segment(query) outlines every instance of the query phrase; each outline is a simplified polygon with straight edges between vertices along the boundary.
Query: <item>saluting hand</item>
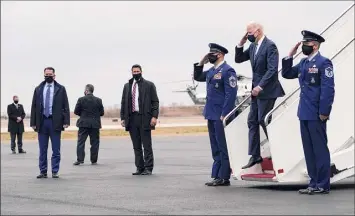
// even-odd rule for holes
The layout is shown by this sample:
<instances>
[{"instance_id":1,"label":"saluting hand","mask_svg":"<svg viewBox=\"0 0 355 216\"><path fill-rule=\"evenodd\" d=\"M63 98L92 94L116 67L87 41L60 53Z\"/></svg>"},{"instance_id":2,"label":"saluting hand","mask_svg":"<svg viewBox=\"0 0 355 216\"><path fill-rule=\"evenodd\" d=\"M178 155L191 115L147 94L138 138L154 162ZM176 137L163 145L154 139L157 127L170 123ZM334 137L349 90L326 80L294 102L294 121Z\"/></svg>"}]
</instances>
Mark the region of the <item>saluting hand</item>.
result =
<instances>
[{"instance_id":1,"label":"saluting hand","mask_svg":"<svg viewBox=\"0 0 355 216\"><path fill-rule=\"evenodd\" d=\"M298 42L291 50L289 54L289 57L291 57L295 55L299 46L300 46L301 42Z\"/></svg>"},{"instance_id":2,"label":"saluting hand","mask_svg":"<svg viewBox=\"0 0 355 216\"><path fill-rule=\"evenodd\" d=\"M246 32L244 36L242 38L239 43L239 46L243 46L246 42L248 37L248 32Z\"/></svg>"},{"instance_id":3,"label":"saluting hand","mask_svg":"<svg viewBox=\"0 0 355 216\"><path fill-rule=\"evenodd\" d=\"M201 66L208 63L209 62L208 58L208 54L206 54L202 59L199 64Z\"/></svg>"}]
</instances>

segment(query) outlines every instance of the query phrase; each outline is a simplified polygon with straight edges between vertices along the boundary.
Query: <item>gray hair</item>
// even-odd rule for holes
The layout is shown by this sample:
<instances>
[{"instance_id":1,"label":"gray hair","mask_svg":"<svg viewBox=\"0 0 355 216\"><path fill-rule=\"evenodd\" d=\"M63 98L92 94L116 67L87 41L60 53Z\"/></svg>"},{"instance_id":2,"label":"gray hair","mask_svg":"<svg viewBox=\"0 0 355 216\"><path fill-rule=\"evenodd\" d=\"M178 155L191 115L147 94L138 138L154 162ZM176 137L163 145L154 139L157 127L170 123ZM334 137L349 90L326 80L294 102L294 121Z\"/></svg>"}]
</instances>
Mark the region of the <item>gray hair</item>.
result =
<instances>
[{"instance_id":1,"label":"gray hair","mask_svg":"<svg viewBox=\"0 0 355 216\"><path fill-rule=\"evenodd\" d=\"M264 30L263 26L259 23L253 21L251 22L246 26L249 27L250 27L254 29L259 29L263 34Z\"/></svg>"},{"instance_id":2,"label":"gray hair","mask_svg":"<svg viewBox=\"0 0 355 216\"><path fill-rule=\"evenodd\" d=\"M94 86L91 84L87 84L85 88L87 88L85 89L91 93L95 92L94 91Z\"/></svg>"}]
</instances>

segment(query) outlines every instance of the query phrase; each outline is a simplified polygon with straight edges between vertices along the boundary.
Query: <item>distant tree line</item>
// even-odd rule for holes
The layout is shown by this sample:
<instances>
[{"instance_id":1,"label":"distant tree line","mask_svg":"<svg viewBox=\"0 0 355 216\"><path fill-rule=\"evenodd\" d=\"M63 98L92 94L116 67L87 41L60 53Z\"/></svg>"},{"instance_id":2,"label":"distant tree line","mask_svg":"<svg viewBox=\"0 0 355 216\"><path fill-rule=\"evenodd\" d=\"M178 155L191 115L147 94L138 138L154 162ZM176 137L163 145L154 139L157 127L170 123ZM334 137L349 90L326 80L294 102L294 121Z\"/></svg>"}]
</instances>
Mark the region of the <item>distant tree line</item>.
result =
<instances>
[{"instance_id":1,"label":"distant tree line","mask_svg":"<svg viewBox=\"0 0 355 216\"><path fill-rule=\"evenodd\" d=\"M191 116L202 115L202 107L196 106L181 106L173 104L174 105L168 106L164 106L160 107L160 112L159 116L170 117L176 117ZM104 118L120 118L120 108L117 106L112 106L114 107L109 107L105 108L105 113ZM7 114L2 114L0 119L4 119L7 120L8 118ZM71 118L76 118L79 116L76 116L72 111L71 113ZM30 115L26 113L26 115L25 119L30 119Z\"/></svg>"},{"instance_id":2,"label":"distant tree line","mask_svg":"<svg viewBox=\"0 0 355 216\"><path fill-rule=\"evenodd\" d=\"M1 119L3 119L7 120L8 118L7 114L2 114L1 117ZM27 115L26 114L25 119L30 119L30 117L31 116Z\"/></svg>"}]
</instances>

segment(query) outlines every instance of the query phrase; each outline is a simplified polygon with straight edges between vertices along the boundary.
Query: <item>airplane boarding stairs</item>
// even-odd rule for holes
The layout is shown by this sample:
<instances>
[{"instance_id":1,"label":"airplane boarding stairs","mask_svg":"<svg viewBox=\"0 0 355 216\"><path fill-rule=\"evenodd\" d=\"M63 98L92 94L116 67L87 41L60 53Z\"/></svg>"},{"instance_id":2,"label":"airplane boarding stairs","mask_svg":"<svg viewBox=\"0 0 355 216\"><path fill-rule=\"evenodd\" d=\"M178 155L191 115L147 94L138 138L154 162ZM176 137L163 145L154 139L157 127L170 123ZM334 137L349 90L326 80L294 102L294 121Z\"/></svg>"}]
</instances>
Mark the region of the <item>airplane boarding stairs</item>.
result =
<instances>
[{"instance_id":1,"label":"airplane boarding stairs","mask_svg":"<svg viewBox=\"0 0 355 216\"><path fill-rule=\"evenodd\" d=\"M250 98L247 98L231 111L224 120L224 123L232 175L233 179L240 180L271 181L280 182L306 182L308 178L307 172L305 164L300 132L299 121L297 115L297 111L299 99L299 85L297 79L291 80L282 79L280 75L280 81L284 88L287 95L277 100L274 108L265 119L272 114L272 121L267 126L268 136L268 140L260 127L261 149L261 156L265 159L262 163L254 166L248 169L242 170L241 167L247 163L249 159L248 150L248 132L247 119L249 112L249 107L242 111L236 118L232 120L234 113ZM328 56L333 61L335 82L335 98L332 112L329 120L327 124L328 140L328 146L331 153L331 161L335 164L333 176L330 182L335 182L348 177L354 175L354 3L320 34L327 40L321 47L320 51L324 56ZM298 63L302 57L299 52L295 57L294 64Z\"/></svg>"}]
</instances>

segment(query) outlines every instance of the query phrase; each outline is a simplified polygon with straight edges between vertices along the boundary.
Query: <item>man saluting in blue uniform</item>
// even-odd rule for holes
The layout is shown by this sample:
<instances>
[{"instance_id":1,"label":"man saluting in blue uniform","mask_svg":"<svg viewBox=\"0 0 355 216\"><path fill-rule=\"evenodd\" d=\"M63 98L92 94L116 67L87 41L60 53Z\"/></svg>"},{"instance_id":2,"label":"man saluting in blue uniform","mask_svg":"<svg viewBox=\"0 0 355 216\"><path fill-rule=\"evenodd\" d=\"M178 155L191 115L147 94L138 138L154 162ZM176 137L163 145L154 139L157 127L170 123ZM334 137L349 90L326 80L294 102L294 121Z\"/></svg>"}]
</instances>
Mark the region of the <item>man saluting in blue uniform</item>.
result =
<instances>
[{"instance_id":1,"label":"man saluting in blue uniform","mask_svg":"<svg viewBox=\"0 0 355 216\"><path fill-rule=\"evenodd\" d=\"M291 50L290 54L282 60L282 76L287 79L293 79L298 78L301 88L300 98L298 110L298 115L300 122L301 135L308 174L310 178L310 182L307 189L301 189L298 193L305 194L325 194L329 193L330 187L330 155L327 143L326 123L329 118L335 94L334 85L333 63L329 59L321 55L318 51L321 43L325 41L323 37L315 33L308 31L302 31L303 38L302 53L309 57L301 59L299 64L293 66L293 58L301 42L297 43L295 47Z\"/></svg>"},{"instance_id":2,"label":"man saluting in blue uniform","mask_svg":"<svg viewBox=\"0 0 355 216\"><path fill-rule=\"evenodd\" d=\"M194 80L207 83L207 96L203 114L208 121L208 128L211 147L213 160L214 160L212 168L212 181L205 184L208 186L230 186L230 178L231 172L226 141L225 134L222 122L224 117L234 108L237 92L237 82L235 70L224 61L224 56L229 52L226 48L214 43L209 43L210 51L199 63L194 63ZM203 71L203 65L209 62L215 66L206 71Z\"/></svg>"}]
</instances>

